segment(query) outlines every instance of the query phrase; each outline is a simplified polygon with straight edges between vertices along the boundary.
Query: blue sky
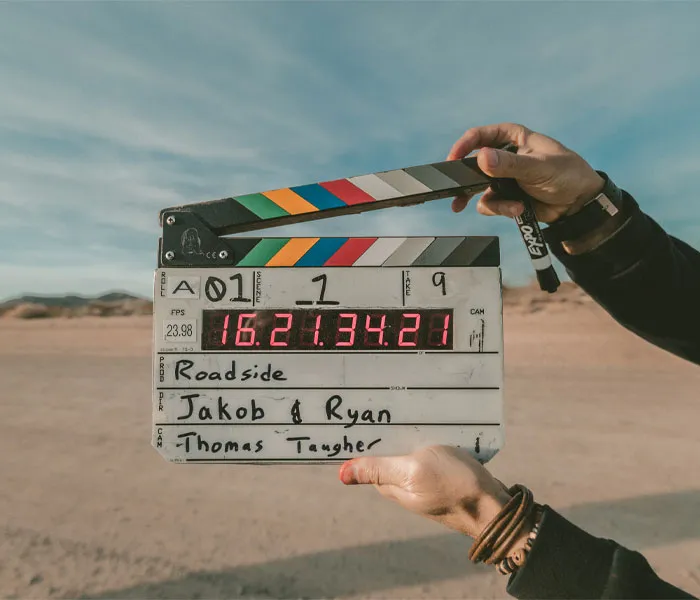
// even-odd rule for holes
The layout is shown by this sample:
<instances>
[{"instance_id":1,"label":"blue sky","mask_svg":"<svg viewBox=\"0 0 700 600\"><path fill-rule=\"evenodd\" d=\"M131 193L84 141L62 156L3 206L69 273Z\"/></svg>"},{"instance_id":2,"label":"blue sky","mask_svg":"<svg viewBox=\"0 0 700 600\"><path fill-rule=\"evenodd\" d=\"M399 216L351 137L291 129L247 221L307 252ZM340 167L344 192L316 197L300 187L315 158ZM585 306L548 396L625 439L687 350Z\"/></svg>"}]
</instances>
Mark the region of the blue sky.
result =
<instances>
[{"instance_id":1,"label":"blue sky","mask_svg":"<svg viewBox=\"0 0 700 600\"><path fill-rule=\"evenodd\" d=\"M635 195L644 208L674 235L700 247L700 199L696 184L700 163L699 111L700 107L700 3L658 2L54 2L1 3L0 12L0 299L22 293L95 293L120 288L150 296L156 257L159 209L175 205L439 161L467 127L501 121L515 121L558 138ZM268 231L272 235L500 235L505 282L524 283L533 275L513 222L478 215L473 206L455 217L446 200L406 209L396 209Z\"/></svg>"}]
</instances>

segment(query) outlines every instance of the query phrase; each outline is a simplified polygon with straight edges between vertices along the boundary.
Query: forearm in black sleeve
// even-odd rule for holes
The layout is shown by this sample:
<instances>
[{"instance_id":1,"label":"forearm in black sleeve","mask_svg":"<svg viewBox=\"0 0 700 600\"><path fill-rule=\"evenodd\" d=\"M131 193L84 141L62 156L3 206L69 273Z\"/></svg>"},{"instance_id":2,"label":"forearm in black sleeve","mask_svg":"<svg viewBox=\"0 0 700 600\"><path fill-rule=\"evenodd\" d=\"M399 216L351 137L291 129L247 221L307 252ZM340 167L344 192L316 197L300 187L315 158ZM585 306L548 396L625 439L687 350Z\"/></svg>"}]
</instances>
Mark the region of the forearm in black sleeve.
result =
<instances>
[{"instance_id":1,"label":"forearm in black sleeve","mask_svg":"<svg viewBox=\"0 0 700 600\"><path fill-rule=\"evenodd\" d=\"M669 235L652 219L641 211L632 197L624 191L625 211L630 210L631 217L618 232L594 250L578 255L569 255L560 244L551 244L552 253L563 263L572 279L623 326L655 345L700 365L700 253L684 242Z\"/></svg>"},{"instance_id":2,"label":"forearm in black sleeve","mask_svg":"<svg viewBox=\"0 0 700 600\"><path fill-rule=\"evenodd\" d=\"M507 592L513 597L524 600L599 599L690 599L694 597L659 578L642 555L623 547L611 540L594 537L568 521L549 507L545 506L539 532L525 563L508 581Z\"/></svg>"}]
</instances>

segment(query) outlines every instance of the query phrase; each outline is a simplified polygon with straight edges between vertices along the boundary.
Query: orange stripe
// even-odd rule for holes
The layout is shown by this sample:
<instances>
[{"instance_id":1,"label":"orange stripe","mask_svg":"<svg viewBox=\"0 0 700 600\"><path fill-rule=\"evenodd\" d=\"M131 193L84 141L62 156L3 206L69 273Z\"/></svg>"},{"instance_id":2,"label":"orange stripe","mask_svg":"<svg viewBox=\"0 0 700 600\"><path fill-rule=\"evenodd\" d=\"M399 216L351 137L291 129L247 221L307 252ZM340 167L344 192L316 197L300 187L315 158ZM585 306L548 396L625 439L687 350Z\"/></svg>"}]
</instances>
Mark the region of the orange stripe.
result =
<instances>
[{"instance_id":1,"label":"orange stripe","mask_svg":"<svg viewBox=\"0 0 700 600\"><path fill-rule=\"evenodd\" d=\"M281 208L292 215L318 211L318 208L288 188L263 192L263 195L270 199Z\"/></svg>"},{"instance_id":2,"label":"orange stripe","mask_svg":"<svg viewBox=\"0 0 700 600\"><path fill-rule=\"evenodd\" d=\"M313 247L320 238L293 238L284 246L264 265L268 267L277 266L292 266L305 254Z\"/></svg>"}]
</instances>

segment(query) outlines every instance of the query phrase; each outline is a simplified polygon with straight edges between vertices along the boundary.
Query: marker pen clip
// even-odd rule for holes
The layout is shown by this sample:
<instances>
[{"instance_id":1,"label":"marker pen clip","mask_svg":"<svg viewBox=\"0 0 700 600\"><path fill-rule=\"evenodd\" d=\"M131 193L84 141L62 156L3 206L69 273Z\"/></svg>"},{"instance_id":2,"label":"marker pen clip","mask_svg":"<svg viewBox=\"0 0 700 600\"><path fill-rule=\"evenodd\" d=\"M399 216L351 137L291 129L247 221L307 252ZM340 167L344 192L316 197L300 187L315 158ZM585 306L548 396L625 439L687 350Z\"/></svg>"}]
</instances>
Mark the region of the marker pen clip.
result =
<instances>
[{"instance_id":1,"label":"marker pen clip","mask_svg":"<svg viewBox=\"0 0 700 600\"><path fill-rule=\"evenodd\" d=\"M544 291L552 293L558 289L560 281L555 270L543 235L532 207L533 198L521 189L514 178L495 178L489 186L503 199L520 201L524 206L524 211L515 220L535 270L540 288ZM509 144L499 149L510 152L517 153L517 146Z\"/></svg>"}]
</instances>

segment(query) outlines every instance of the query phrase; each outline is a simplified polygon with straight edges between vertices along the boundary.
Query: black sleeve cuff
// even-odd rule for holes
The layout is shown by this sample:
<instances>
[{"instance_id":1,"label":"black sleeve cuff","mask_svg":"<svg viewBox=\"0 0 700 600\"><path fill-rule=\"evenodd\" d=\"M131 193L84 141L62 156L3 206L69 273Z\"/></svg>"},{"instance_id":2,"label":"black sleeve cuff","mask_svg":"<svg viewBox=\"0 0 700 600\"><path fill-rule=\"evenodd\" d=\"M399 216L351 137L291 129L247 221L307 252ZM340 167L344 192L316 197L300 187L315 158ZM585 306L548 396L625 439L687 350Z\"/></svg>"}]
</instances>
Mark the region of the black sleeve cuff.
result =
<instances>
[{"instance_id":1,"label":"black sleeve cuff","mask_svg":"<svg viewBox=\"0 0 700 600\"><path fill-rule=\"evenodd\" d=\"M545 506L539 532L524 566L510 578L507 588L508 593L518 599L582 599L601 598L605 590L617 545L614 541L597 538L587 533L565 519L549 507Z\"/></svg>"},{"instance_id":2,"label":"black sleeve cuff","mask_svg":"<svg viewBox=\"0 0 700 600\"><path fill-rule=\"evenodd\" d=\"M630 216L624 226L594 250L578 255L569 255L560 242L550 244L551 251L562 263L570 273L574 274L577 281L594 285L599 282L606 281L623 273L645 258L652 249L659 236L653 223L640 209L635 200L627 193L623 191L623 210Z\"/></svg>"}]
</instances>

